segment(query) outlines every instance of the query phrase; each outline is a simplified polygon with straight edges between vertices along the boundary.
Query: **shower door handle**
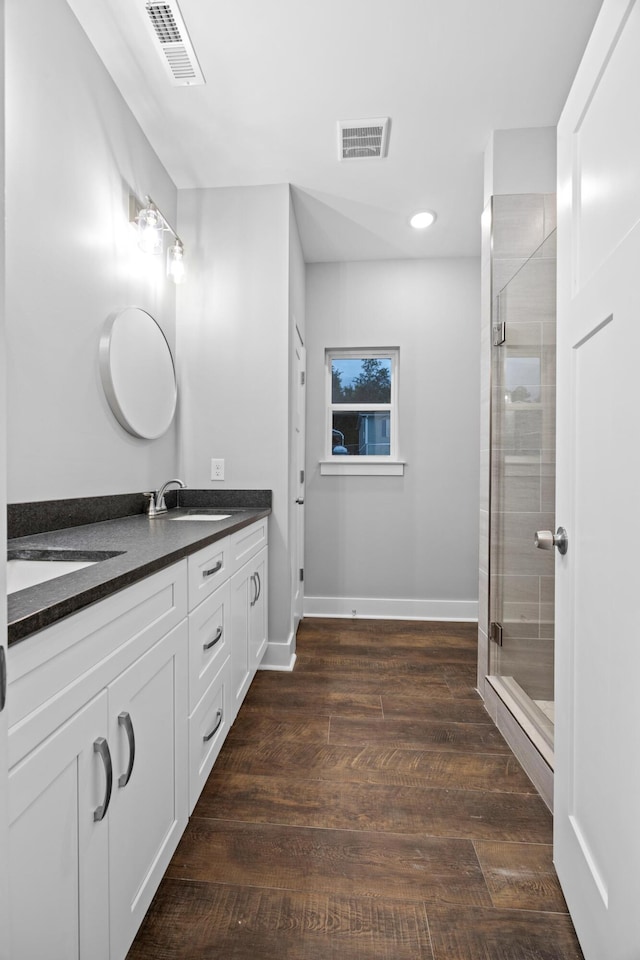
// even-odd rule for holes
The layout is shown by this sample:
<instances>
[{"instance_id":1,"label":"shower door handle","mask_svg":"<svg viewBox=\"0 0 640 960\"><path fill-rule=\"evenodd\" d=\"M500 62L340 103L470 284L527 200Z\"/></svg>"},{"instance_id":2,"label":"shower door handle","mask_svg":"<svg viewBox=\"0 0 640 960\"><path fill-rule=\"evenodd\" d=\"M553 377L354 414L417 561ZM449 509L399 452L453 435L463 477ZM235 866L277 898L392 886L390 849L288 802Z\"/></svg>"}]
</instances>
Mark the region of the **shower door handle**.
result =
<instances>
[{"instance_id":1,"label":"shower door handle","mask_svg":"<svg viewBox=\"0 0 640 960\"><path fill-rule=\"evenodd\" d=\"M558 527L556 534L551 531L545 530L536 532L534 539L535 546L540 549L547 550L557 547L560 554L563 555L567 553L568 545L568 536L566 530L562 527Z\"/></svg>"}]
</instances>

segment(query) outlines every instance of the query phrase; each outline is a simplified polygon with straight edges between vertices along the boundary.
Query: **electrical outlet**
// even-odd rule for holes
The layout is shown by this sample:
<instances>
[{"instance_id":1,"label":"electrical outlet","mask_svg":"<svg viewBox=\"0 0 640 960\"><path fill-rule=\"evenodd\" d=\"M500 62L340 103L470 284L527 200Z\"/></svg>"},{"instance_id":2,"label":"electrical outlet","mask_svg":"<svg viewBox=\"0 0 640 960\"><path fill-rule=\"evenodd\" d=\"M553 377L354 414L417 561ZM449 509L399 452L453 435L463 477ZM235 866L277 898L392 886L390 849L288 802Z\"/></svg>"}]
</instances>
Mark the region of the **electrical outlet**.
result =
<instances>
[{"instance_id":1,"label":"electrical outlet","mask_svg":"<svg viewBox=\"0 0 640 960\"><path fill-rule=\"evenodd\" d=\"M224 481L224 459L211 459L211 481Z\"/></svg>"}]
</instances>

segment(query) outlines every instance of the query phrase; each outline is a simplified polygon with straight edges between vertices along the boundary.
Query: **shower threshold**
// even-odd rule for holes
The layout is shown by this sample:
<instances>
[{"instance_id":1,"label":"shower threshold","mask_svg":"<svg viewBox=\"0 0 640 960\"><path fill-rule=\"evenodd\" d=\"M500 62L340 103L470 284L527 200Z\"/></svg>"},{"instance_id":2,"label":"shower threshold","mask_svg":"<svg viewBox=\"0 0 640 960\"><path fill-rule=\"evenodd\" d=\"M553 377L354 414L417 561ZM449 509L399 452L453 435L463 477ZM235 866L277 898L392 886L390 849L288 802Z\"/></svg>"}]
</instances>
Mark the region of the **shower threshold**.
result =
<instances>
[{"instance_id":1,"label":"shower threshold","mask_svg":"<svg viewBox=\"0 0 640 960\"><path fill-rule=\"evenodd\" d=\"M485 678L511 713L516 721L553 772L554 766L554 725L548 714L533 700L526 693L513 677L490 675Z\"/></svg>"}]
</instances>

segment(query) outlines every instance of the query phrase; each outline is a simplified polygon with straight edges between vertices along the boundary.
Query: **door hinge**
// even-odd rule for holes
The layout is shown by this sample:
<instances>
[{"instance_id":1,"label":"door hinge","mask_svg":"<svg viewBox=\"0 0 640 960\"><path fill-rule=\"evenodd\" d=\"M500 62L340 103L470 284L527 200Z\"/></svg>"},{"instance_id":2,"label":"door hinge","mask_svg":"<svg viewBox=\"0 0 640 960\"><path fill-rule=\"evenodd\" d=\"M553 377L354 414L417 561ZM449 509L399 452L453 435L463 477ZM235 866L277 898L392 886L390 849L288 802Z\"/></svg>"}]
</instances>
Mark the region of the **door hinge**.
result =
<instances>
[{"instance_id":1,"label":"door hinge","mask_svg":"<svg viewBox=\"0 0 640 960\"><path fill-rule=\"evenodd\" d=\"M305 569L301 568L299 570L299 580L302 582L304 579L304 570Z\"/></svg>"},{"instance_id":2,"label":"door hinge","mask_svg":"<svg viewBox=\"0 0 640 960\"><path fill-rule=\"evenodd\" d=\"M306 375L304 371L302 371L300 375L300 383L301 385L305 385L305 379Z\"/></svg>"},{"instance_id":3,"label":"door hinge","mask_svg":"<svg viewBox=\"0 0 640 960\"><path fill-rule=\"evenodd\" d=\"M300 483L303 484L305 479L305 472L304 470L300 470Z\"/></svg>"},{"instance_id":4,"label":"door hinge","mask_svg":"<svg viewBox=\"0 0 640 960\"><path fill-rule=\"evenodd\" d=\"M493 345L498 346L502 345L506 339L506 324L503 322L498 322L493 325Z\"/></svg>"},{"instance_id":5,"label":"door hinge","mask_svg":"<svg viewBox=\"0 0 640 960\"><path fill-rule=\"evenodd\" d=\"M495 642L499 646L503 646L503 629L502 624L493 621L490 625L490 639Z\"/></svg>"}]
</instances>

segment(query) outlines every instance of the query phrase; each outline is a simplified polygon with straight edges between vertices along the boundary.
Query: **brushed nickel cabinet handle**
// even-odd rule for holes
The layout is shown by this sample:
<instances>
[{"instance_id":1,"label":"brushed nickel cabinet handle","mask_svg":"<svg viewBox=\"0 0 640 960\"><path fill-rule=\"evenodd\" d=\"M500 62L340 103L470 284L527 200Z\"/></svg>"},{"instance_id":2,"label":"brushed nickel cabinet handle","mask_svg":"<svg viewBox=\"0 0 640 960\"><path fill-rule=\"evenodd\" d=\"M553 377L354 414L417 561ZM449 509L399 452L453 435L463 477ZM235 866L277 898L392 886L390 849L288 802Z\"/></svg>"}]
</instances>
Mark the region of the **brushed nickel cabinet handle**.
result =
<instances>
[{"instance_id":1,"label":"brushed nickel cabinet handle","mask_svg":"<svg viewBox=\"0 0 640 960\"><path fill-rule=\"evenodd\" d=\"M222 560L219 560L212 568L202 571L203 578L206 578L216 573L222 568L223 564Z\"/></svg>"},{"instance_id":2,"label":"brushed nickel cabinet handle","mask_svg":"<svg viewBox=\"0 0 640 960\"><path fill-rule=\"evenodd\" d=\"M216 715L216 720L215 724L213 728L209 734L203 736L203 742L207 742L212 739L212 738L219 728L222 722L223 714L222 708L218 708Z\"/></svg>"},{"instance_id":3,"label":"brushed nickel cabinet handle","mask_svg":"<svg viewBox=\"0 0 640 960\"><path fill-rule=\"evenodd\" d=\"M257 583L258 589L257 595L255 601L256 603L259 598L261 594L261 580L260 576L258 572L256 572L255 575Z\"/></svg>"},{"instance_id":4,"label":"brushed nickel cabinet handle","mask_svg":"<svg viewBox=\"0 0 640 960\"><path fill-rule=\"evenodd\" d=\"M129 760L128 767L125 773L121 774L118 779L118 786L121 788L126 786L130 779L133 770L135 758L135 736L132 721L129 713L125 711L118 714L118 724L124 727L127 735L129 747Z\"/></svg>"},{"instance_id":5,"label":"brushed nickel cabinet handle","mask_svg":"<svg viewBox=\"0 0 640 960\"><path fill-rule=\"evenodd\" d=\"M219 626L214 637L210 641L203 644L203 650L206 651L210 649L221 639L223 632L223 627Z\"/></svg>"},{"instance_id":6,"label":"brushed nickel cabinet handle","mask_svg":"<svg viewBox=\"0 0 640 960\"><path fill-rule=\"evenodd\" d=\"M112 793L113 777L111 756L107 740L102 737L98 737L93 743L94 752L99 754L104 765L106 781L103 803L94 810L93 819L97 822L103 820L106 815L109 805Z\"/></svg>"},{"instance_id":7,"label":"brushed nickel cabinet handle","mask_svg":"<svg viewBox=\"0 0 640 960\"><path fill-rule=\"evenodd\" d=\"M254 596L250 603L250 607L253 607L257 601L258 595L258 589L256 577L256 574L252 574L250 579L253 584L254 588Z\"/></svg>"}]
</instances>

